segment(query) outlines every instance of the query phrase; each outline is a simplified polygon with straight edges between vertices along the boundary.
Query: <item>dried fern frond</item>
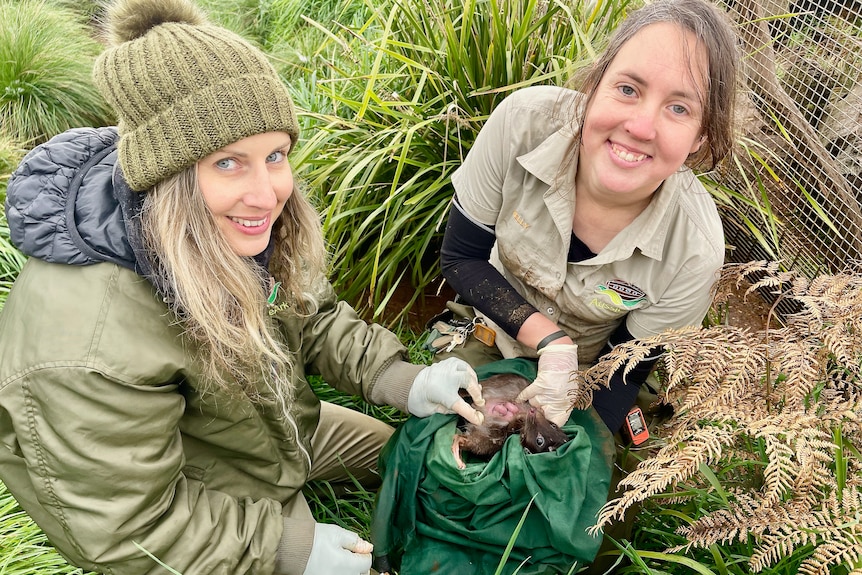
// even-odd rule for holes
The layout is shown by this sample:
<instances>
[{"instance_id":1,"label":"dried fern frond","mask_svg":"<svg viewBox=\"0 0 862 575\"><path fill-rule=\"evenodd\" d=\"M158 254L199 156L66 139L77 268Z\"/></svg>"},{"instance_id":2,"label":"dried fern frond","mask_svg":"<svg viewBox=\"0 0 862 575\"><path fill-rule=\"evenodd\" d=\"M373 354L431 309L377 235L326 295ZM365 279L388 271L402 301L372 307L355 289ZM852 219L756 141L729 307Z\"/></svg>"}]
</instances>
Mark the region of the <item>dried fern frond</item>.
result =
<instances>
[{"instance_id":1,"label":"dried fern frond","mask_svg":"<svg viewBox=\"0 0 862 575\"><path fill-rule=\"evenodd\" d=\"M663 448L654 456L641 462L635 470L619 482L619 488L628 488L621 496L606 503L599 512L597 524L593 529L593 533L597 532L605 525L616 519L621 519L630 506L660 492L670 485L689 478L696 473L700 465L717 461L721 456L724 446L733 442L734 432L731 426L716 425L696 430L682 442L676 442Z\"/></svg>"},{"instance_id":2,"label":"dried fern frond","mask_svg":"<svg viewBox=\"0 0 862 575\"><path fill-rule=\"evenodd\" d=\"M693 522L689 525L678 529L678 533L688 538L688 543L667 550L671 553L686 550L693 546L707 547L716 543L726 543L734 541L745 542L750 534L758 536L769 530L779 529L792 520L787 506L777 502L770 506L764 506L751 494L739 493L735 502L725 509L718 510Z\"/></svg>"},{"instance_id":3,"label":"dried fern frond","mask_svg":"<svg viewBox=\"0 0 862 575\"><path fill-rule=\"evenodd\" d=\"M808 339L800 339L786 328L777 332L773 332L766 359L769 364L768 382L774 387L770 397L774 403L784 403L784 409L793 410L804 410L807 398L824 378L825 361L820 348Z\"/></svg>"},{"instance_id":4,"label":"dried fern frond","mask_svg":"<svg viewBox=\"0 0 862 575\"><path fill-rule=\"evenodd\" d=\"M782 286L797 280L804 282L808 280L792 271L782 271L779 262L756 261L735 265L726 266L724 271L731 277L735 277L736 285L740 286L745 280L751 284L745 293L749 295L760 290L766 290L781 294Z\"/></svg>"},{"instance_id":5,"label":"dried fern frond","mask_svg":"<svg viewBox=\"0 0 862 575\"><path fill-rule=\"evenodd\" d=\"M840 565L857 572L862 561L862 467L857 450L862 443L862 272L852 272L809 279L769 261L727 265L715 287L715 305L725 305L734 289L747 284L746 296L768 293L773 300L772 313L782 301L793 305L778 327L768 321L762 330L752 331L726 325L676 330L620 346L585 373L585 380L605 385L614 369L630 369L651 349L660 348L661 398L674 407L675 415L660 428L662 446L619 483L623 492L600 510L594 531L623 516L628 507L648 499L683 500L685 482L700 482L705 490L713 488L698 476L702 465L709 466L718 477L723 469L740 469L742 461L752 475L743 479L724 477L724 481L735 485L728 506L706 513L679 531L688 541L670 552L752 538L756 548L749 561L752 572L760 571L809 544L814 550L800 566L800 573L818 575Z\"/></svg>"},{"instance_id":6,"label":"dried fern frond","mask_svg":"<svg viewBox=\"0 0 862 575\"><path fill-rule=\"evenodd\" d=\"M790 553L796 547L806 544L814 544L815 550L800 566L799 572L810 575L828 575L834 567L841 565L856 566L862 559L862 497L860 489L844 489L840 499L835 492L828 495L817 510L796 508L789 511L787 522L779 528L764 534L758 550L751 558L750 565L753 571L759 571Z\"/></svg>"},{"instance_id":7,"label":"dried fern frond","mask_svg":"<svg viewBox=\"0 0 862 575\"><path fill-rule=\"evenodd\" d=\"M579 386L578 395L573 402L576 407L582 409L591 405L593 392L604 387L609 387L611 376L619 370L623 369L623 377L627 376L642 360L652 357L656 353L655 348L660 346L661 337L655 337L638 340L634 340L618 346L602 357L600 364L583 371L580 375L583 385Z\"/></svg>"}]
</instances>

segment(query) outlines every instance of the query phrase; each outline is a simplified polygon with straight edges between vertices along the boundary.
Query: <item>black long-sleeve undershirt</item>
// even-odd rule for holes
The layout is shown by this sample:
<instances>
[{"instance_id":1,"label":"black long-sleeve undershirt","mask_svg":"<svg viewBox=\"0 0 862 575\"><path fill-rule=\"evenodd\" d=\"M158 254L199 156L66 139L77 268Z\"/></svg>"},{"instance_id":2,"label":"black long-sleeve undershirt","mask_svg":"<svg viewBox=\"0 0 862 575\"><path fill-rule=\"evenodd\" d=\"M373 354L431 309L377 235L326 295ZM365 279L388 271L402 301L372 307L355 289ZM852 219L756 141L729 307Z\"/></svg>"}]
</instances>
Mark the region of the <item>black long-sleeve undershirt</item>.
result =
<instances>
[{"instance_id":1,"label":"black long-sleeve undershirt","mask_svg":"<svg viewBox=\"0 0 862 575\"><path fill-rule=\"evenodd\" d=\"M473 306L491 319L509 335L515 339L523 324L537 309L526 301L489 261L491 251L496 240L493 227L484 225L469 218L463 211L455 196L450 211L441 249L441 266L443 276L466 303ZM593 406L611 431L615 432L619 430L627 413L635 401L639 390L656 363L657 354L653 354L654 358L641 361L623 380L623 369L618 370L612 377L610 387L600 389L594 393ZM573 234L568 257L569 262L578 262L595 256L582 241ZM612 347L634 339L623 321L611 335L600 355L607 353Z\"/></svg>"},{"instance_id":2,"label":"black long-sleeve undershirt","mask_svg":"<svg viewBox=\"0 0 862 575\"><path fill-rule=\"evenodd\" d=\"M493 227L485 226L469 218L462 210L455 196L449 215L441 248L441 267L443 277L465 302L484 313L510 336L515 339L523 324L537 309L526 301L488 260L496 240Z\"/></svg>"}]
</instances>

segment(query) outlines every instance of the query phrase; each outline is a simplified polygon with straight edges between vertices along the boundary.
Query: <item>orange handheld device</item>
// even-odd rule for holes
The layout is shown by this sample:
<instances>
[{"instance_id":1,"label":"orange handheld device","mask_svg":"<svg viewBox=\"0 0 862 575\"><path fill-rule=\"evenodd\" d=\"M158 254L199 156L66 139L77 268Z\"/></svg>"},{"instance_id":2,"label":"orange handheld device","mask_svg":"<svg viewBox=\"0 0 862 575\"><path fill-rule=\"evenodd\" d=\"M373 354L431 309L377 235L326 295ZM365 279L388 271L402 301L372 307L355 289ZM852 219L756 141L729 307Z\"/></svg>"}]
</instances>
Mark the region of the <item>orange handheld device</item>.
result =
<instances>
[{"instance_id":1,"label":"orange handheld device","mask_svg":"<svg viewBox=\"0 0 862 575\"><path fill-rule=\"evenodd\" d=\"M645 419L642 411L638 406L634 406L628 413L625 419L625 431L634 446L639 446L649 439L649 433Z\"/></svg>"}]
</instances>

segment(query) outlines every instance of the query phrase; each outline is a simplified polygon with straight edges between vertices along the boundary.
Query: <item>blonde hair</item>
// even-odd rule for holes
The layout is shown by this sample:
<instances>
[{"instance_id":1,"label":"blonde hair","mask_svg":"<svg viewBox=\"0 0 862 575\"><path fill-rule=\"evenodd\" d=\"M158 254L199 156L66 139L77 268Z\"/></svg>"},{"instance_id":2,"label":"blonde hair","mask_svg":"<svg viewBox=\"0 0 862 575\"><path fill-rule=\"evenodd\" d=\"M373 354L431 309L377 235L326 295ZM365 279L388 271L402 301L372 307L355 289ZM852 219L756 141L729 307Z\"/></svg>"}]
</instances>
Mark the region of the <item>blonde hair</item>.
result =
<instances>
[{"instance_id":1,"label":"blonde hair","mask_svg":"<svg viewBox=\"0 0 862 575\"><path fill-rule=\"evenodd\" d=\"M197 181L196 168L192 166L158 183L144 198L142 213L142 232L147 253L154 255L152 263L155 280L188 340L197 351L204 374L202 386L232 393L240 391L255 401L276 402L284 415L288 414L293 395L291 383L293 366L290 351L277 333L267 300L273 279L281 284L281 304L300 314L313 314L317 309L313 289L325 273L325 252L319 216L299 189L295 189L273 226L273 251L267 271L253 259L237 255L227 242L205 202ZM265 393L257 386L264 382Z\"/></svg>"}]
</instances>

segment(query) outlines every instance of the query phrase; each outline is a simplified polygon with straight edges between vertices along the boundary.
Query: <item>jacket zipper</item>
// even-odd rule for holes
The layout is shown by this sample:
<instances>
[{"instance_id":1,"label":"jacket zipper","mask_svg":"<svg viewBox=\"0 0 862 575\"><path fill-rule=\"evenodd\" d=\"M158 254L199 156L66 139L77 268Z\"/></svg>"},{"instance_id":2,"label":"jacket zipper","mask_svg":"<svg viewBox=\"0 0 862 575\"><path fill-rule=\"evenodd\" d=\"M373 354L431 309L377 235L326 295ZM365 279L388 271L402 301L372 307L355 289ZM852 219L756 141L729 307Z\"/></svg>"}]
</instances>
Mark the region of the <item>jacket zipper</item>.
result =
<instances>
[{"instance_id":1,"label":"jacket zipper","mask_svg":"<svg viewBox=\"0 0 862 575\"><path fill-rule=\"evenodd\" d=\"M295 421L292 416L286 416L294 432L296 440L297 445L307 461L309 473L311 471L311 467L312 463L310 455L302 443L299 433L298 427Z\"/></svg>"},{"instance_id":2,"label":"jacket zipper","mask_svg":"<svg viewBox=\"0 0 862 575\"><path fill-rule=\"evenodd\" d=\"M307 463L309 474L311 470L312 461L309 453L306 449L302 442L297 423L287 409L284 408L285 416L290 425L293 430L296 444L303 455ZM277 370L275 364L271 362L270 366L273 377L277 377Z\"/></svg>"}]
</instances>

